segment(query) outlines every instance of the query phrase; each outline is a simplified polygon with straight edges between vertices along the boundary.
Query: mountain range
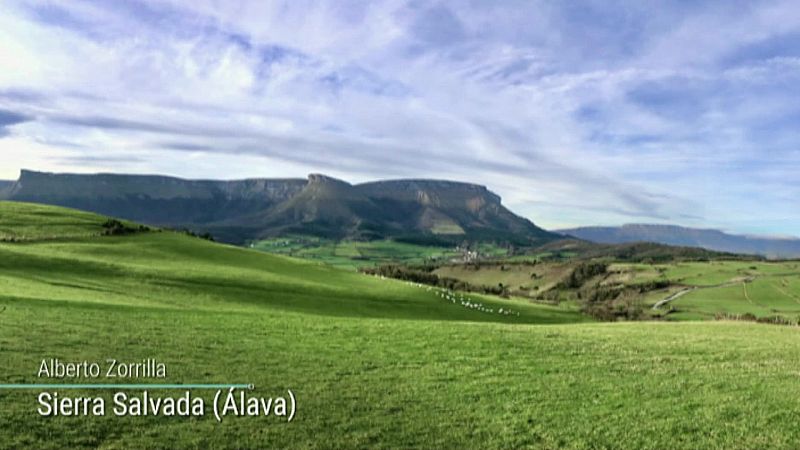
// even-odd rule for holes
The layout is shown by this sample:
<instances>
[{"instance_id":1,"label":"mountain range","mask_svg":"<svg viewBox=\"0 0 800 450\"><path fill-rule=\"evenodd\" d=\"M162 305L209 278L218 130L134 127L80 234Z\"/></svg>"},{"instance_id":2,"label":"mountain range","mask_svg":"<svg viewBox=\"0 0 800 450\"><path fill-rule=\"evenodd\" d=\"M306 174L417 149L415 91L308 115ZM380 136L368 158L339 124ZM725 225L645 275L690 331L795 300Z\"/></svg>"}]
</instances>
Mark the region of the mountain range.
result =
<instances>
[{"instance_id":1,"label":"mountain range","mask_svg":"<svg viewBox=\"0 0 800 450\"><path fill-rule=\"evenodd\" d=\"M188 229L210 233L217 239L236 244L267 237L289 234L307 234L340 239L371 239L393 237L421 240L499 240L522 244L539 244L559 239L559 235L541 229L527 219L517 216L502 205L500 197L479 185L450 181L417 179L378 181L354 185L325 175L313 174L301 179L192 180L164 176L111 174L58 174L23 170L18 180L0 182L0 199L64 206L154 225Z\"/></svg>"},{"instance_id":2,"label":"mountain range","mask_svg":"<svg viewBox=\"0 0 800 450\"><path fill-rule=\"evenodd\" d=\"M671 225L645 224L627 224L619 227L606 227L594 226L557 230L558 233L597 243L614 244L637 242L651 242L677 246L699 247L722 252L763 255L772 258L800 258L800 239L728 234L719 230L690 228Z\"/></svg>"},{"instance_id":3,"label":"mountain range","mask_svg":"<svg viewBox=\"0 0 800 450\"><path fill-rule=\"evenodd\" d=\"M61 174L23 170L16 181L0 181L0 200L24 201L70 207L157 226L189 229L196 232L208 232L220 241L238 244L269 237L291 234L312 235L329 238L362 240L392 238L421 243L454 243L487 240L527 246L538 246L570 237L601 244L621 244L643 242L685 247L697 247L720 252L761 255L773 258L800 258L800 239L736 235L712 229L698 229L670 225L630 224L617 227L585 227L547 231L525 218L519 217L502 205L501 198L483 186L469 183L424 179L390 180L353 184L321 174L312 174L305 178L222 180L193 180L154 175L103 174Z\"/></svg>"},{"instance_id":4,"label":"mountain range","mask_svg":"<svg viewBox=\"0 0 800 450\"><path fill-rule=\"evenodd\" d=\"M11 187L15 183L14 181L0 180L0 196L4 195Z\"/></svg>"}]
</instances>

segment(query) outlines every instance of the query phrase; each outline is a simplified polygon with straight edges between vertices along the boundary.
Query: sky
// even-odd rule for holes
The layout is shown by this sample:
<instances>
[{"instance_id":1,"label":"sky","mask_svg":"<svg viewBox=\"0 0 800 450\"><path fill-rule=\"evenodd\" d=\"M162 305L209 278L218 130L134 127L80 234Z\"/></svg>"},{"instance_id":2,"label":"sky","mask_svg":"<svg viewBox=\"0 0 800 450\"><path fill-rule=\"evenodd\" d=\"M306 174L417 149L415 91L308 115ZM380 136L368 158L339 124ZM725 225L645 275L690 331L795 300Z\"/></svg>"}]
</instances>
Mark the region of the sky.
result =
<instances>
[{"instance_id":1,"label":"sky","mask_svg":"<svg viewBox=\"0 0 800 450\"><path fill-rule=\"evenodd\" d=\"M505 206L546 228L633 223L662 223L718 228L738 233L800 236L800 9L795 1L488 1L247 1L229 0L29 1L0 1L0 179L16 179L21 168L58 172L156 173L190 178L301 177L321 172L353 182L392 178L440 178L479 183L502 196Z\"/></svg>"}]
</instances>

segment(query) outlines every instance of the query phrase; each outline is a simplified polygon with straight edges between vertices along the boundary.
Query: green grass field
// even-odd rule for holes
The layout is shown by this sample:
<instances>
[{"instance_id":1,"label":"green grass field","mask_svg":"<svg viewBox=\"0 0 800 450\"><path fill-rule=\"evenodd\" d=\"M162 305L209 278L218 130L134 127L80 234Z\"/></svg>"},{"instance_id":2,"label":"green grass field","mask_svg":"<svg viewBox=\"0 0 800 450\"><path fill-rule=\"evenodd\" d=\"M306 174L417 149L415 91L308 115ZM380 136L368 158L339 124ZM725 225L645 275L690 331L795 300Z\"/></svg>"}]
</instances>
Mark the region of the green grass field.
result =
<instances>
[{"instance_id":1,"label":"green grass field","mask_svg":"<svg viewBox=\"0 0 800 450\"><path fill-rule=\"evenodd\" d=\"M752 314L758 317L783 316L790 319L797 319L800 315L800 261L769 262L759 261L717 261L712 263L694 262L687 262L663 265L641 265L619 264L614 268L629 278L627 282L639 282L660 279L668 280L678 286L694 287L697 288L669 303L676 311L668 317L678 320L712 319L718 313L735 315ZM645 303L653 304L675 292L675 288L649 294Z\"/></svg>"},{"instance_id":2,"label":"green grass field","mask_svg":"<svg viewBox=\"0 0 800 450\"><path fill-rule=\"evenodd\" d=\"M371 267L383 264L407 264L416 265L434 262L445 262L462 257L462 253L453 247L443 247L420 245L388 240L362 242L350 241L339 241L309 236L292 236L262 240L253 243L251 248L270 253L306 259L349 270L356 270L361 267ZM486 257L501 257L508 253L506 249L487 243L482 243L477 246L477 252Z\"/></svg>"},{"instance_id":3,"label":"green grass field","mask_svg":"<svg viewBox=\"0 0 800 450\"><path fill-rule=\"evenodd\" d=\"M437 275L466 281L473 285L486 286L495 286L501 283L514 291L525 291L533 293L547 289L553 286L570 271L570 265L562 263L537 264L533 266L526 264L508 264L499 263L495 264L482 264L478 270L473 266L460 264L446 265L439 268L433 272Z\"/></svg>"},{"instance_id":4,"label":"green grass field","mask_svg":"<svg viewBox=\"0 0 800 450\"><path fill-rule=\"evenodd\" d=\"M102 235L105 230L103 226L104 220L93 214L74 210L66 214L60 209L47 206L27 203L3 202L0 211L0 241L28 241L96 236Z\"/></svg>"},{"instance_id":5,"label":"green grass field","mask_svg":"<svg viewBox=\"0 0 800 450\"><path fill-rule=\"evenodd\" d=\"M796 321L800 318L800 261L767 262L763 261L714 261L710 262L680 262L668 264L645 264L613 263L598 282L602 285L634 285L657 281L668 282L668 287L646 292L642 297L643 305L648 308L678 292L690 288L695 289L670 302L658 311L650 311L653 315L668 320L713 320L717 314L741 315L751 314L758 318L780 316ZM501 282L512 295L534 298L540 293L552 288L568 274L575 264L570 262L542 262L534 264L516 264L495 262L476 265L452 264L442 265L433 272L437 275L461 280L477 286L495 286Z\"/></svg>"},{"instance_id":6,"label":"green grass field","mask_svg":"<svg viewBox=\"0 0 800 450\"><path fill-rule=\"evenodd\" d=\"M437 290L333 268L322 264L222 245L170 232L151 232L120 236L84 236L68 225L83 219L88 232L105 219L58 208L47 208L53 223L43 227L47 240L0 244L0 383L37 382L36 372L43 357L70 361L155 358L169 365L168 383L253 383L259 395L279 395L290 387L298 398L297 416L291 424L274 418L229 418L219 424L210 416L195 419L154 417L38 417L35 392L0 391L0 448L518 448L795 448L800 440L800 329L738 322L651 323L589 323L574 311L510 300L469 296L495 310L504 307L520 312L519 316L480 312L442 298ZM12 223L27 206L0 202L0 223Z\"/></svg>"}]
</instances>

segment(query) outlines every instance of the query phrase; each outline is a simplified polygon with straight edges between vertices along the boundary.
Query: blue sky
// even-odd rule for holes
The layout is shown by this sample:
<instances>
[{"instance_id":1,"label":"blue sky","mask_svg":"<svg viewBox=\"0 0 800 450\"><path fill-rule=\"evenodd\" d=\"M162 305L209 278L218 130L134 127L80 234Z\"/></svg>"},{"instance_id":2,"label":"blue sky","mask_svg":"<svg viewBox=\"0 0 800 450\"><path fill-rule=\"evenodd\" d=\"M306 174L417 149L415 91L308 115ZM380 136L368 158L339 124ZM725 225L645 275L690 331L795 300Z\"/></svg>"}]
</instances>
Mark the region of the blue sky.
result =
<instances>
[{"instance_id":1,"label":"blue sky","mask_svg":"<svg viewBox=\"0 0 800 450\"><path fill-rule=\"evenodd\" d=\"M800 236L800 7L793 1L679 1L654 3L634 1L382 1L278 2L252 1L7 1L0 2L0 178L16 179L20 168L54 171L155 173L202 178L299 177L318 171L355 182L400 177L445 178L486 184L513 210L548 228L638 222L721 228L733 232Z\"/></svg>"}]
</instances>

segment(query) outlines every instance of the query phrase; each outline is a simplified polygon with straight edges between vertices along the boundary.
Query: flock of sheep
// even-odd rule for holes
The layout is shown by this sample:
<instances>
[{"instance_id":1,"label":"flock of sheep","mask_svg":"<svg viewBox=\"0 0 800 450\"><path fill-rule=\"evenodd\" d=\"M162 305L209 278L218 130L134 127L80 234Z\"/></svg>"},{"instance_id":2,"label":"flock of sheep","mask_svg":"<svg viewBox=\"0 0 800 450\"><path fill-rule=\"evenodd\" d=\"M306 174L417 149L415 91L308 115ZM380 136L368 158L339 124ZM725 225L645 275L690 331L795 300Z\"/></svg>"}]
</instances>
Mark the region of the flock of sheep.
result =
<instances>
[{"instance_id":1,"label":"flock of sheep","mask_svg":"<svg viewBox=\"0 0 800 450\"><path fill-rule=\"evenodd\" d=\"M494 308L490 308L481 303L472 301L469 297L465 297L463 293L450 291L445 289L436 289L429 287L426 289L429 291L433 290L439 297L454 304L459 304L464 307L477 310L483 312L492 314L495 313L503 315L514 315L519 316L519 312L515 312L508 308L498 308L496 311Z\"/></svg>"},{"instance_id":2,"label":"flock of sheep","mask_svg":"<svg viewBox=\"0 0 800 450\"><path fill-rule=\"evenodd\" d=\"M459 304L464 307L477 310L483 312L492 314L496 313L502 315L520 316L519 312L514 311L509 308L490 308L479 302L475 302L461 292L456 292L446 289L434 287L408 281L405 281L406 284L421 288L425 287L427 292L433 292L439 297L454 304ZM387 279L383 276L380 276L381 279Z\"/></svg>"}]
</instances>

